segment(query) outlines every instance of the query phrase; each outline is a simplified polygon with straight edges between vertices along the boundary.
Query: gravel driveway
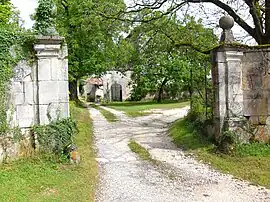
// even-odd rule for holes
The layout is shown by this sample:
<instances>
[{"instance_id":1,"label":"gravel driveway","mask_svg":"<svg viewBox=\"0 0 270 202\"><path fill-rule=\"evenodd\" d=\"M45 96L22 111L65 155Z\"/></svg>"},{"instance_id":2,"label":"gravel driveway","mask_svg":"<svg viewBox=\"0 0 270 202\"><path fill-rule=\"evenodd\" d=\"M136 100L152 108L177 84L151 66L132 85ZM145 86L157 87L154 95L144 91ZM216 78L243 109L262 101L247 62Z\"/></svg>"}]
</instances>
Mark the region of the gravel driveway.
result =
<instances>
[{"instance_id":1,"label":"gravel driveway","mask_svg":"<svg viewBox=\"0 0 270 202\"><path fill-rule=\"evenodd\" d=\"M263 202L265 201L270 202L270 190L264 188L251 185L247 182L234 179L229 175L222 174L212 169L208 166L195 160L191 157L185 155L183 151L175 147L166 135L168 124L184 116L189 108L185 108L169 110L155 110L156 114L152 114L148 116L134 118L130 118L126 116L121 112L112 109L106 108L118 116L120 121L113 123L108 123L98 110L90 107L90 113L93 120L95 139L96 137L96 147L98 152L99 174L100 183L96 195L96 201L112 202L110 201L133 202L193 202L197 201L201 202L205 201L209 202L213 201L218 202L248 202L254 201ZM139 143L144 147L148 148L153 158L162 162L160 166L155 166L148 162L140 160L128 147L128 143L131 138L135 139Z\"/></svg>"}]
</instances>

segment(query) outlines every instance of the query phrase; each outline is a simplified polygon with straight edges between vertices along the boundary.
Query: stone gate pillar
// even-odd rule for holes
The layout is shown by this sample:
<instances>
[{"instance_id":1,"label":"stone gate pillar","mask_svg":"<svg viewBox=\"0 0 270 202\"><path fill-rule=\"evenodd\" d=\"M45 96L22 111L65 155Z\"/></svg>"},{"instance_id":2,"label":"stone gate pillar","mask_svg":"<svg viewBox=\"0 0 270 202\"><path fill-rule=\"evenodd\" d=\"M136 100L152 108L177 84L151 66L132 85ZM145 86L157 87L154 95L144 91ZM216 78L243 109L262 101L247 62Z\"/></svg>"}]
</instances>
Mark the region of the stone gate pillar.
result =
<instances>
[{"instance_id":1,"label":"stone gate pillar","mask_svg":"<svg viewBox=\"0 0 270 202\"><path fill-rule=\"evenodd\" d=\"M241 60L243 56L243 51L240 49L227 44L233 42L234 38L232 33L230 29L232 28L233 24L233 20L228 17L223 17L220 21L220 27L223 28L223 33L221 39L221 43L225 43L216 49L212 53L213 59L212 76L214 88L214 116L215 134L217 139L220 136L223 130L232 130L236 128L241 122L241 117L243 117L243 102L242 79L242 64Z\"/></svg>"},{"instance_id":2,"label":"stone gate pillar","mask_svg":"<svg viewBox=\"0 0 270 202\"><path fill-rule=\"evenodd\" d=\"M44 124L48 124L49 122L58 118L65 118L69 116L68 89L68 78L67 53L67 49L65 45L63 45L64 38L57 36L43 36L37 38L37 42L34 47L38 61L37 62L36 80L37 84L36 96L37 102L37 107L36 112L38 123L42 125Z\"/></svg>"}]
</instances>

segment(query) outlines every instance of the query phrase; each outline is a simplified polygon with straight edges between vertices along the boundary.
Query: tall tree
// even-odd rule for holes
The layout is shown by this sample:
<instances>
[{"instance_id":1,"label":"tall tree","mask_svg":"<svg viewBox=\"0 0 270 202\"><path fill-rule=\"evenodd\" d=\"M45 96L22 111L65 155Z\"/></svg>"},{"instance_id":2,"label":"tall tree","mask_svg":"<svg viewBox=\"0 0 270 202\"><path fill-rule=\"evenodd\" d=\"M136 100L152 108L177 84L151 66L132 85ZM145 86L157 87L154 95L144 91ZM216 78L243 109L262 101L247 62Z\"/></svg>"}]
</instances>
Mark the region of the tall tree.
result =
<instances>
[{"instance_id":1,"label":"tall tree","mask_svg":"<svg viewBox=\"0 0 270 202\"><path fill-rule=\"evenodd\" d=\"M185 11L187 12L193 8L191 7L196 6L192 3L200 3L200 8L202 8L201 16L208 10L214 10L213 6L212 8L203 10L205 3L209 3L213 5L217 8L219 13L223 11L232 17L239 26L255 39L258 44L270 44L270 0L236 0L238 1L230 0L180 0L176 1L168 0L151 0L147 1L141 0L134 0L128 9L130 13L134 13L144 11L154 11L161 10L163 15L169 15L178 11L184 8L189 8ZM134 21L147 22L157 17L150 12L145 12L144 15L134 15L128 20ZM118 18L122 18L125 12L116 13ZM151 19L148 18L152 15ZM125 17L122 19L126 19L126 15Z\"/></svg>"},{"instance_id":2,"label":"tall tree","mask_svg":"<svg viewBox=\"0 0 270 202\"><path fill-rule=\"evenodd\" d=\"M34 15L33 16L34 21L35 19L35 23L34 28L37 33L43 35L55 35L57 34L55 30L55 18L56 12L55 14L54 4L53 0L38 0L38 6Z\"/></svg>"},{"instance_id":3,"label":"tall tree","mask_svg":"<svg viewBox=\"0 0 270 202\"><path fill-rule=\"evenodd\" d=\"M98 74L105 71L107 69L115 66L115 61L116 49L121 33L125 28L125 23L111 19L105 19L97 13L102 13L106 15L110 15L115 11L125 10L125 3L121 0L102 0L98 1L80 0L55 0L57 9L57 29L61 35L65 37L69 48L69 67L70 89L70 97L72 100L77 99L77 81L83 76L94 74Z\"/></svg>"},{"instance_id":4,"label":"tall tree","mask_svg":"<svg viewBox=\"0 0 270 202\"><path fill-rule=\"evenodd\" d=\"M1 3L0 6L0 23L3 25L9 24L8 23L12 15L12 5L10 1L6 0L1 0L0 3Z\"/></svg>"},{"instance_id":5,"label":"tall tree","mask_svg":"<svg viewBox=\"0 0 270 202\"><path fill-rule=\"evenodd\" d=\"M157 101L161 101L164 90L167 85L171 87L176 86L179 88L177 92L187 88L191 91L193 87L198 91L202 89L204 81L204 66L207 65L207 73L209 73L210 67L209 60L209 56L198 52L188 46L181 46L184 44L192 44L193 47L199 47L206 50L211 48L217 45L217 39L212 30L210 29L204 28L200 21L195 21L193 17L187 16L184 22L178 20L175 16L170 18L163 16L163 17L155 21L140 25L136 27L127 38L134 44L135 53L131 63L132 65L134 85L133 98L138 100L145 96L148 93L157 93ZM193 84L190 78L190 71L193 71Z\"/></svg>"}]
</instances>

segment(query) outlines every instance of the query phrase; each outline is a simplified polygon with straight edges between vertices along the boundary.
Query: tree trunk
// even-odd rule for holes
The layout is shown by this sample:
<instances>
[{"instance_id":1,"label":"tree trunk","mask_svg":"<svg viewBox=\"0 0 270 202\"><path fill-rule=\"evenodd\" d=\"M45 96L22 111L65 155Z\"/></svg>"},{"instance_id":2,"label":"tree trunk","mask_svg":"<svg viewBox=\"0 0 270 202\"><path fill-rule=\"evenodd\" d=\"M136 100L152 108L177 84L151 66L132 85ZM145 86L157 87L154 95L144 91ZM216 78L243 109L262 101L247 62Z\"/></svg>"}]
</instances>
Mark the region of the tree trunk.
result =
<instances>
[{"instance_id":1,"label":"tree trunk","mask_svg":"<svg viewBox=\"0 0 270 202\"><path fill-rule=\"evenodd\" d=\"M193 73L192 68L191 66L190 73L190 79L189 88L190 102L190 107L192 111L193 102L192 100L193 92Z\"/></svg>"},{"instance_id":2,"label":"tree trunk","mask_svg":"<svg viewBox=\"0 0 270 202\"><path fill-rule=\"evenodd\" d=\"M265 0L265 34L263 43L266 44L270 44L270 0Z\"/></svg>"},{"instance_id":3,"label":"tree trunk","mask_svg":"<svg viewBox=\"0 0 270 202\"><path fill-rule=\"evenodd\" d=\"M77 79L70 81L69 84L70 98L70 100L75 101L79 100L78 99L77 84Z\"/></svg>"},{"instance_id":4,"label":"tree trunk","mask_svg":"<svg viewBox=\"0 0 270 202\"><path fill-rule=\"evenodd\" d=\"M157 102L160 103L162 99L162 97L163 89L168 80L169 79L165 78L162 83L159 89L158 97Z\"/></svg>"}]
</instances>

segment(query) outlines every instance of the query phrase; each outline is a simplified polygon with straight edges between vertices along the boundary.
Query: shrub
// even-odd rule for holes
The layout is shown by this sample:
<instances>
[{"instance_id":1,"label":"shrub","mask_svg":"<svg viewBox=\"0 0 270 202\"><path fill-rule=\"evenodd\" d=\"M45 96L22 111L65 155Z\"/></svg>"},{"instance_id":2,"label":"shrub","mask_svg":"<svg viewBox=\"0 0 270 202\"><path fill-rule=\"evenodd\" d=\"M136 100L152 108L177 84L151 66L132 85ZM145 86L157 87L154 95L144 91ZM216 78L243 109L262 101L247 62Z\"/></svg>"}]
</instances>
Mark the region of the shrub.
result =
<instances>
[{"instance_id":1,"label":"shrub","mask_svg":"<svg viewBox=\"0 0 270 202\"><path fill-rule=\"evenodd\" d=\"M193 126L199 134L206 136L212 139L213 134L207 134L208 132L208 125L212 125L212 107L211 109L208 105L206 109L206 107L204 101L200 96L196 95L193 95L191 101L191 107L186 118L187 118L188 121L192 123Z\"/></svg>"},{"instance_id":2,"label":"shrub","mask_svg":"<svg viewBox=\"0 0 270 202\"><path fill-rule=\"evenodd\" d=\"M194 94L191 99L191 108L189 112L187 117L190 121L194 121L198 120L203 121L211 117L212 113L208 106L207 110L204 101L200 96L195 96ZM206 109L207 111L207 117L206 114Z\"/></svg>"},{"instance_id":3,"label":"shrub","mask_svg":"<svg viewBox=\"0 0 270 202\"><path fill-rule=\"evenodd\" d=\"M39 143L39 148L38 148L40 152L49 153L54 153L59 155L63 154L64 151L66 147L72 143L73 143L73 139L74 137L78 132L77 126L75 122L70 118L65 118L67 119L63 119L54 121L47 125L37 125L33 127L33 132L37 135L38 145Z\"/></svg>"},{"instance_id":4,"label":"shrub","mask_svg":"<svg viewBox=\"0 0 270 202\"><path fill-rule=\"evenodd\" d=\"M266 144L255 142L248 144L242 144L236 145L236 153L240 156L261 156L259 157L266 156L270 156L270 144Z\"/></svg>"}]
</instances>

